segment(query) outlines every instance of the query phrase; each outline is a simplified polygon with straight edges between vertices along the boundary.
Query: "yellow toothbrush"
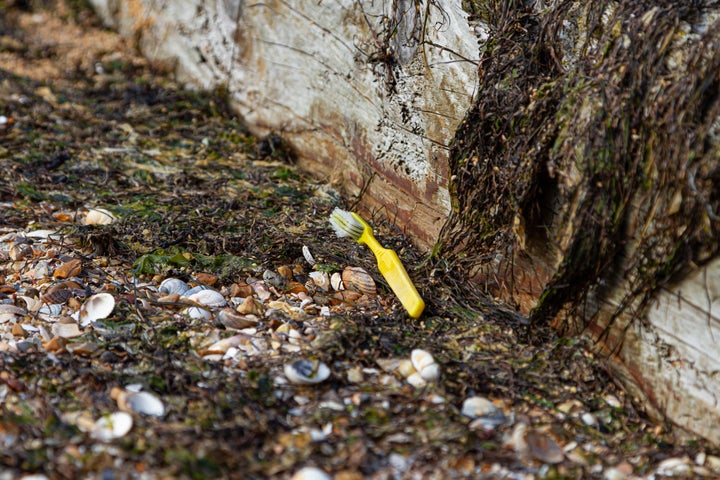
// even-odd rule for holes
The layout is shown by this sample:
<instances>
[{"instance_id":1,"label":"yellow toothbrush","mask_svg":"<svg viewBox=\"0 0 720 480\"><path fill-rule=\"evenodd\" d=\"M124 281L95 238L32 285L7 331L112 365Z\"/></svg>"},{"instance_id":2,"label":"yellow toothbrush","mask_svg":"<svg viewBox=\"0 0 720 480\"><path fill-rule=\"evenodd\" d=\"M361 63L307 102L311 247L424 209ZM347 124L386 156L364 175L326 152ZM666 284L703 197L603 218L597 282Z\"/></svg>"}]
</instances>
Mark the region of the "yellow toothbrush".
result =
<instances>
[{"instance_id":1,"label":"yellow toothbrush","mask_svg":"<svg viewBox=\"0 0 720 480\"><path fill-rule=\"evenodd\" d=\"M336 207L330 215L330 222L338 237L349 237L361 244L366 244L374 254L378 263L378 268L399 300L412 318L418 318L423 312L425 305L396 253L392 250L382 247L374 237L372 229L368 223L355 213L346 211Z\"/></svg>"}]
</instances>

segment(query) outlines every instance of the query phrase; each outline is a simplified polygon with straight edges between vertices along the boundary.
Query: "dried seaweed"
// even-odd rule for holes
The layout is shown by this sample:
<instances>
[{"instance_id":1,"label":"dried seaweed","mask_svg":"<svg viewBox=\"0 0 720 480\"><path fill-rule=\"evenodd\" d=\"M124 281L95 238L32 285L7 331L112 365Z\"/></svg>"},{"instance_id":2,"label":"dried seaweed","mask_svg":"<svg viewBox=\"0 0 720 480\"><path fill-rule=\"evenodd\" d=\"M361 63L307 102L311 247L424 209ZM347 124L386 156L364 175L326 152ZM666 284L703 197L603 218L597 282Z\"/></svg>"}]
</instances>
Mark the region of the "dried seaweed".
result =
<instances>
[{"instance_id":1,"label":"dried seaweed","mask_svg":"<svg viewBox=\"0 0 720 480\"><path fill-rule=\"evenodd\" d=\"M717 2L580 2L564 1L541 10L521 2L475 2L477 15L489 24L489 38L483 46L478 101L467 116L453 143L450 163L454 210L442 233L441 246L453 263L468 270L492 264L498 254L511 259L524 255L523 234L534 235L527 241L544 242L559 253L560 262L532 314L534 321L548 321L562 310L573 318L587 320L597 307L592 300L619 278L628 282L627 295L619 312L631 305L637 313L655 290L691 266L703 264L718 255L720 150L718 139L718 119L720 115L720 24L702 26L707 12L718 7Z\"/></svg>"}]
</instances>

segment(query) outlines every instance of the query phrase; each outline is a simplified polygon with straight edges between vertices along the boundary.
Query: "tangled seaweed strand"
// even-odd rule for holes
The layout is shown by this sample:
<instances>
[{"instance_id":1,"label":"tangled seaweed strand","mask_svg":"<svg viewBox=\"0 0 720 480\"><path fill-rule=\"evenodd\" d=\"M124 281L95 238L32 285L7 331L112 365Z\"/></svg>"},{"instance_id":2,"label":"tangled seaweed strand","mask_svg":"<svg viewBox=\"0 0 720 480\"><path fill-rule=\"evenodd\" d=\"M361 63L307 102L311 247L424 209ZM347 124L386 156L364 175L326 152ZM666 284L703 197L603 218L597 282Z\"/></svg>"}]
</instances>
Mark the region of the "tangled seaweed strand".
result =
<instances>
[{"instance_id":1,"label":"tangled seaweed strand","mask_svg":"<svg viewBox=\"0 0 720 480\"><path fill-rule=\"evenodd\" d=\"M691 266L704 264L718 255L720 222L720 56L720 21L699 29L719 2L627 1L617 2L562 2L540 11L520 2L483 2L478 15L489 25L490 33L481 56L479 97L460 129L453 144L450 163L454 209L441 235L442 252L454 263L468 269L491 265L497 255L514 259L525 253L513 229L520 218L558 253L559 263L531 315L535 322L554 318L561 312L584 322L596 314L607 286L622 284L627 294L614 316L627 309L637 316L654 291Z\"/></svg>"}]
</instances>

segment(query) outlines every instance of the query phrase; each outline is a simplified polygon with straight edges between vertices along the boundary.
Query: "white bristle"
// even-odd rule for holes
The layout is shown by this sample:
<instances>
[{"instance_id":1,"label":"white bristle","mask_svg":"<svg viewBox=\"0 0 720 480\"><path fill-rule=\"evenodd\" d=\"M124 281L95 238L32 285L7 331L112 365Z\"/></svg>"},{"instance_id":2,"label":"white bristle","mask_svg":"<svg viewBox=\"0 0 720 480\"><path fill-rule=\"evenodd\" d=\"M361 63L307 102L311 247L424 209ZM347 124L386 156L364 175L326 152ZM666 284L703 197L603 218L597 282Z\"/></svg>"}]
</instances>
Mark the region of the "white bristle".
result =
<instances>
[{"instance_id":1,"label":"white bristle","mask_svg":"<svg viewBox=\"0 0 720 480\"><path fill-rule=\"evenodd\" d=\"M355 219L350 212L343 210L339 208L335 208L331 214L330 218L330 222L338 237L344 237L348 236L356 240L361 236L364 230L364 226Z\"/></svg>"}]
</instances>

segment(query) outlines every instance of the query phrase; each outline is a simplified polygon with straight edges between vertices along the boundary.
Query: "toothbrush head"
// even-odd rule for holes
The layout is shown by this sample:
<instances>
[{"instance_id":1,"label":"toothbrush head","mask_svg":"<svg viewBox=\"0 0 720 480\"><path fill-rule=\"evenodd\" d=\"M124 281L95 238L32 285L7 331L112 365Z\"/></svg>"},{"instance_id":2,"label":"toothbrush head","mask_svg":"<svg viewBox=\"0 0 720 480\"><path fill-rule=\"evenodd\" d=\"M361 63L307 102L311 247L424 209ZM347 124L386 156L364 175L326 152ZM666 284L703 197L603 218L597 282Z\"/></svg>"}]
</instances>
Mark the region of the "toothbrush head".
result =
<instances>
[{"instance_id":1,"label":"toothbrush head","mask_svg":"<svg viewBox=\"0 0 720 480\"><path fill-rule=\"evenodd\" d=\"M330 222L338 237L348 237L358 242L365 231L370 226L356 214L343 210L339 208L335 208L331 214L330 218Z\"/></svg>"}]
</instances>

